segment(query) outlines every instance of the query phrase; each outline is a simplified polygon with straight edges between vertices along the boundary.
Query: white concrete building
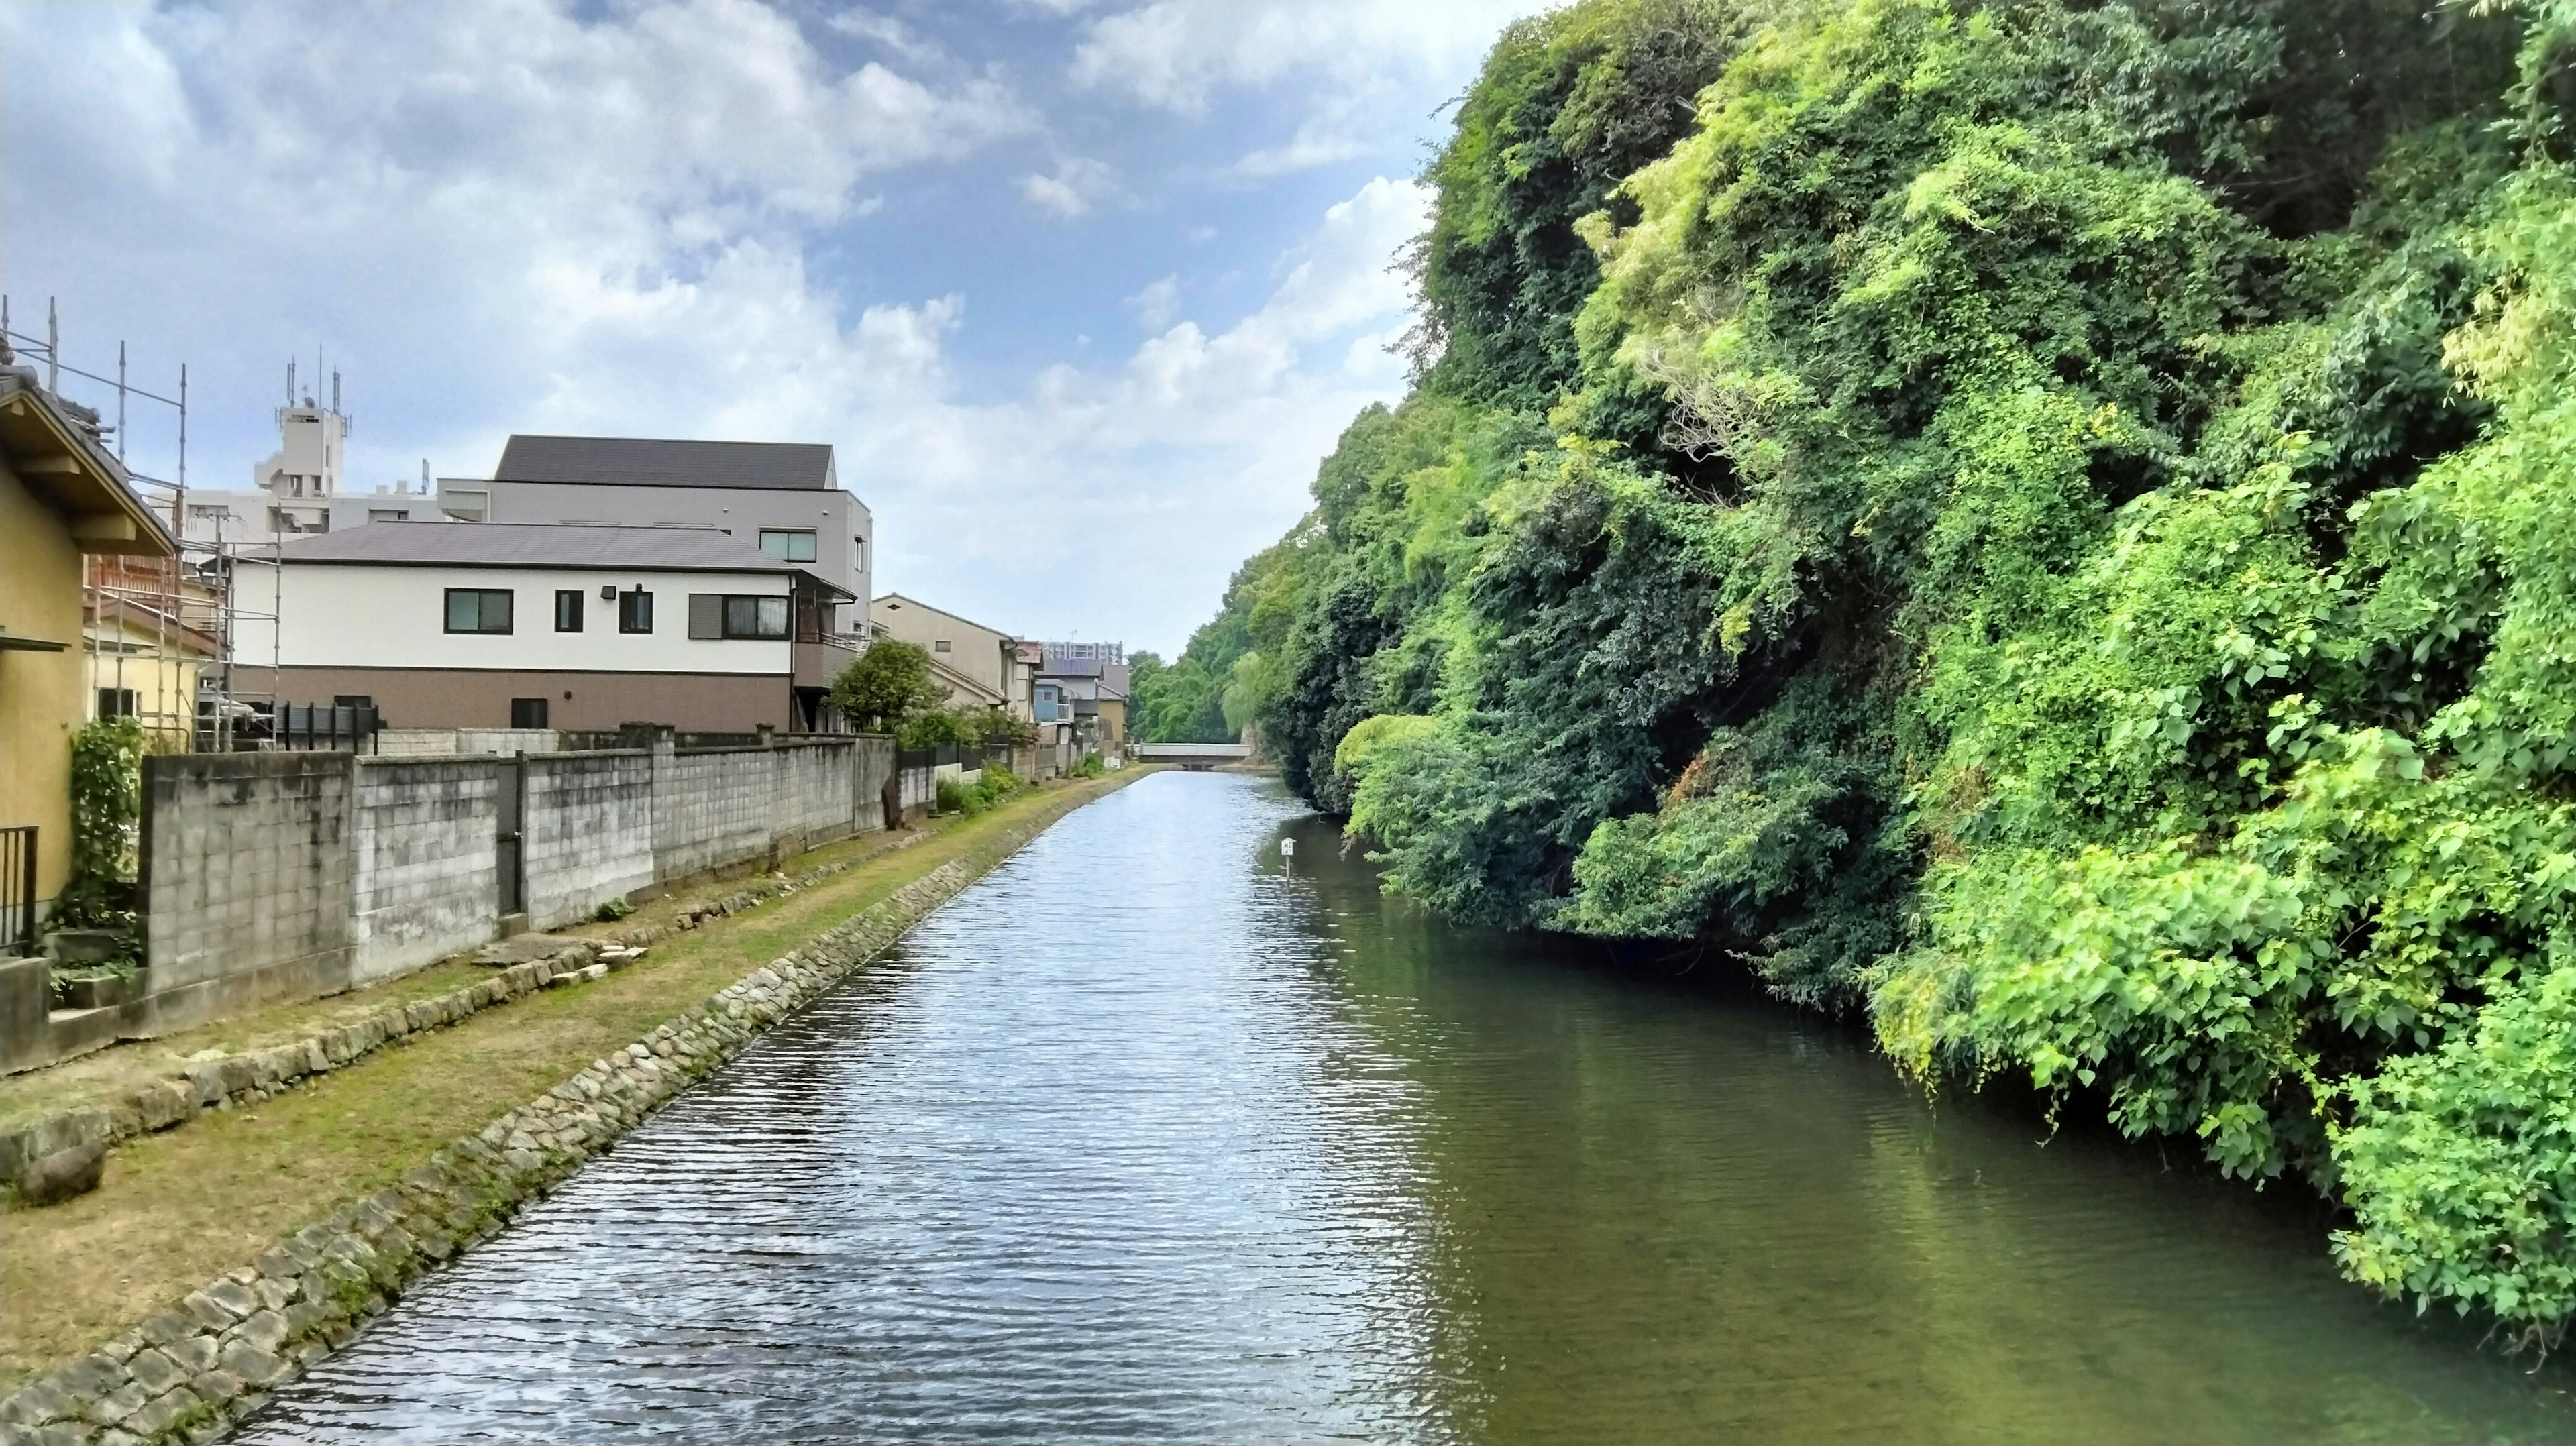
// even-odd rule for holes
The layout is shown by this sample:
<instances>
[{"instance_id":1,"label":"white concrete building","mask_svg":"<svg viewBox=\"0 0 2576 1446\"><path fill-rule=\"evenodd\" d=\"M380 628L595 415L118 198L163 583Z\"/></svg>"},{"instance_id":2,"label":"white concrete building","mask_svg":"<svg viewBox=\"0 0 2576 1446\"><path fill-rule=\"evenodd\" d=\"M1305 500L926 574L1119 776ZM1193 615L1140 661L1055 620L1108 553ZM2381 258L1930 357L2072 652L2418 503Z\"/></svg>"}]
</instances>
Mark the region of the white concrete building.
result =
<instances>
[{"instance_id":1,"label":"white concrete building","mask_svg":"<svg viewBox=\"0 0 2576 1446\"><path fill-rule=\"evenodd\" d=\"M249 544L388 521L436 521L440 517L425 470L417 491L403 480L355 493L344 486L349 419L339 408L335 375L333 403L324 407L308 396L276 411L280 449L252 467L249 490L190 489L183 501L182 535L191 542Z\"/></svg>"},{"instance_id":2,"label":"white concrete building","mask_svg":"<svg viewBox=\"0 0 2576 1446\"><path fill-rule=\"evenodd\" d=\"M237 688L291 703L371 702L394 727L612 729L629 722L655 722L700 732L825 732L837 726L823 698L832 678L856 653L826 636L820 620L850 597L812 572L714 529L404 522L368 524L290 540L243 557L235 581L245 612L234 645Z\"/></svg>"},{"instance_id":3,"label":"white concrete building","mask_svg":"<svg viewBox=\"0 0 2576 1446\"><path fill-rule=\"evenodd\" d=\"M528 435L512 435L490 480L439 478L437 501L446 516L463 522L576 524L602 527L709 526L806 570L857 599L867 599L874 558L870 509L838 483L833 449L829 444L736 442ZM864 633L865 617L834 611L826 630L855 638Z\"/></svg>"}]
</instances>

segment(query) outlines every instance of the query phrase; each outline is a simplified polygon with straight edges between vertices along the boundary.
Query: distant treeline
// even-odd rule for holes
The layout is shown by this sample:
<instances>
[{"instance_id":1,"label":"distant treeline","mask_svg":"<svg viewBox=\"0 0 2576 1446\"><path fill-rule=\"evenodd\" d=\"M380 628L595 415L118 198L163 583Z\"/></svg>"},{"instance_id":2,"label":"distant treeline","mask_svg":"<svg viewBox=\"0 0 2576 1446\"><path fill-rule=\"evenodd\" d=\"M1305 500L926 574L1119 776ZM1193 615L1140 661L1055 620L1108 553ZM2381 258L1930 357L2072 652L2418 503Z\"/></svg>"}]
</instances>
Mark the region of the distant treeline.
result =
<instances>
[{"instance_id":1,"label":"distant treeline","mask_svg":"<svg viewBox=\"0 0 2576 1446\"><path fill-rule=\"evenodd\" d=\"M2350 1209L2335 1249L2352 1275L2386 1291L2490 1312L2523 1340L2552 1340L2576 1308L2576 197L2567 120L2576 0L2441 5L2392 0L1591 0L1505 31L1427 172L1437 210L1411 259L1421 306L1411 395L1358 416L1316 478L1313 512L1237 574L1220 616L1135 686L1147 737L1218 739L1257 719L1291 786L1373 843L1394 885L1465 921L1692 942L1818 1008L1866 1011L1889 1054L1924 1076L1971 1081L2004 1070L2096 1101L2124 1131L2189 1140L2237 1176L2302 1175Z\"/></svg>"}]
</instances>

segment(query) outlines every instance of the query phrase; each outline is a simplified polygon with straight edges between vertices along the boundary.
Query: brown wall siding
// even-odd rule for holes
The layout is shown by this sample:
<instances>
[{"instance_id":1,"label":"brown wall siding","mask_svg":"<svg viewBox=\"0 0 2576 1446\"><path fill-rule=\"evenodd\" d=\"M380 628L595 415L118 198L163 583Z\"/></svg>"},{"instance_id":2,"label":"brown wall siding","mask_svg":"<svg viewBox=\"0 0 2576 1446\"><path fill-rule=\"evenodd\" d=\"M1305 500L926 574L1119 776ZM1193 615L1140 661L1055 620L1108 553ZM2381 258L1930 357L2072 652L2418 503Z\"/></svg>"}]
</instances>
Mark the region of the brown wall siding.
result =
<instances>
[{"instance_id":1,"label":"brown wall siding","mask_svg":"<svg viewBox=\"0 0 2576 1446\"><path fill-rule=\"evenodd\" d=\"M329 704L338 694L371 696L389 726L406 728L509 727L513 697L547 697L550 728L607 731L627 722L655 722L697 732L749 732L763 723L785 732L791 725L791 688L784 675L653 673L576 673L514 670L378 669L285 667L276 691L281 702ZM266 669L236 668L236 691L254 696L267 690Z\"/></svg>"}]
</instances>

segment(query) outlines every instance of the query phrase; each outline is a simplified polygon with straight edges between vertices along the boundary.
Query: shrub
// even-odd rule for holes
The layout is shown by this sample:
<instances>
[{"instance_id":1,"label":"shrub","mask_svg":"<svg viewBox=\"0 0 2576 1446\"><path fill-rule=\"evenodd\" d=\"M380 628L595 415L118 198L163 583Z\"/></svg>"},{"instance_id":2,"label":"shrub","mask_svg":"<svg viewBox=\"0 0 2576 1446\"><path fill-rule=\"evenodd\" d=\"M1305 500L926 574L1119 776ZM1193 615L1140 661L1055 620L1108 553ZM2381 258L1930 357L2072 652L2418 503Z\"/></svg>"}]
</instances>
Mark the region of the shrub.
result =
<instances>
[{"instance_id":1,"label":"shrub","mask_svg":"<svg viewBox=\"0 0 2576 1446\"><path fill-rule=\"evenodd\" d=\"M988 805L999 802L1028 789L1031 784L1003 765L987 764L982 771L980 780L975 789L976 794Z\"/></svg>"},{"instance_id":2,"label":"shrub","mask_svg":"<svg viewBox=\"0 0 2576 1446\"><path fill-rule=\"evenodd\" d=\"M936 811L943 814L951 813L972 816L985 810L989 803L976 788L953 776L938 779L935 792Z\"/></svg>"},{"instance_id":3,"label":"shrub","mask_svg":"<svg viewBox=\"0 0 2576 1446\"><path fill-rule=\"evenodd\" d=\"M1101 777L1105 772L1105 765L1101 756L1096 750L1085 754L1068 772L1069 777L1089 779Z\"/></svg>"},{"instance_id":4,"label":"shrub","mask_svg":"<svg viewBox=\"0 0 2576 1446\"><path fill-rule=\"evenodd\" d=\"M596 912L597 921L612 922L624 919L634 912L634 905L623 897L614 897L601 903Z\"/></svg>"}]
</instances>

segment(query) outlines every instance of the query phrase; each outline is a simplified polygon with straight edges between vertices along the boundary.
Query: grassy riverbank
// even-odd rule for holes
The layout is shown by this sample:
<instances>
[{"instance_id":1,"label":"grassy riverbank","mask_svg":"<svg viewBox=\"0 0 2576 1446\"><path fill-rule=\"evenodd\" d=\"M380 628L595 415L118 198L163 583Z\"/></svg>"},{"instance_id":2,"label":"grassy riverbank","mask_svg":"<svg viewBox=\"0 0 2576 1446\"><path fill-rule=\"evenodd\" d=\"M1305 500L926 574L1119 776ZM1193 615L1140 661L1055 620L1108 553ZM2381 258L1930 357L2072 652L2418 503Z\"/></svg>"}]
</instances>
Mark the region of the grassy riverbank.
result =
<instances>
[{"instance_id":1,"label":"grassy riverbank","mask_svg":"<svg viewBox=\"0 0 2576 1446\"><path fill-rule=\"evenodd\" d=\"M44 1367L125 1328L297 1228L392 1182L446 1143L481 1126L820 932L846 921L952 860L978 873L1009 855L1014 831L1070 810L1141 776L1133 770L1101 780L1055 785L965 819L938 820L911 846L889 850L887 834L861 836L795 859L788 874L859 860L827 880L655 944L641 963L591 984L541 994L418 1036L250 1108L209 1114L178 1129L129 1141L112 1152L101 1189L62 1206L0 1214L0 1394ZM151 1045L133 1046L10 1085L3 1109L80 1097L202 1048L236 1048L293 1035L343 1011L355 1015L447 987L476 966L453 964L341 999L274 1010ZM681 895L644 911L649 920L733 885Z\"/></svg>"}]
</instances>

